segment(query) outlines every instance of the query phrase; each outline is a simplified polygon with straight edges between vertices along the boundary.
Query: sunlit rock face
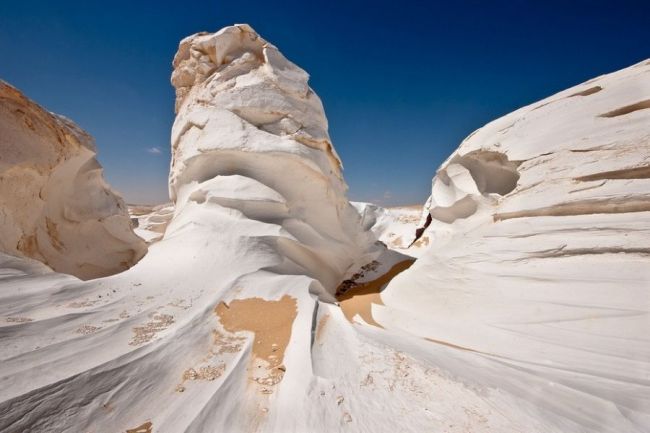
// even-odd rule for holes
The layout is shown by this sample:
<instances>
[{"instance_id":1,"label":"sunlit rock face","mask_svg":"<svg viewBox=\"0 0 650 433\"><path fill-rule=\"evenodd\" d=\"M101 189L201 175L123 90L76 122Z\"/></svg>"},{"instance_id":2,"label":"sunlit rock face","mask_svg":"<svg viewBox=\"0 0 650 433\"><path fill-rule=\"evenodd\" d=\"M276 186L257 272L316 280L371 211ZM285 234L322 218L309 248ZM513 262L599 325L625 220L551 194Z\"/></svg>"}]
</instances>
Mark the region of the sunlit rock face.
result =
<instances>
[{"instance_id":1,"label":"sunlit rock face","mask_svg":"<svg viewBox=\"0 0 650 433\"><path fill-rule=\"evenodd\" d=\"M170 195L176 203L177 219L192 219L197 212L225 209L246 219L261 221L273 228L265 238L257 237L258 245L250 245L251 250L273 248L278 254L278 260L270 265L278 272L306 274L315 278L322 286L317 289L321 296L331 300L336 287L344 276L374 258L379 250L372 245L376 240L373 234L361 227L360 218L345 196L347 187L341 177L341 163L330 141L327 122L321 101L308 84L309 75L282 55L277 48L263 39L249 25L235 25L213 34L197 34L182 40L173 62L172 82L176 89L177 116L172 131L172 166L170 176Z\"/></svg>"},{"instance_id":2,"label":"sunlit rock face","mask_svg":"<svg viewBox=\"0 0 650 433\"><path fill-rule=\"evenodd\" d=\"M134 232L149 244L159 241L164 235L166 229L174 213L173 205L168 203L154 206L148 205L129 205L129 211L134 227Z\"/></svg>"},{"instance_id":3,"label":"sunlit rock face","mask_svg":"<svg viewBox=\"0 0 650 433\"><path fill-rule=\"evenodd\" d=\"M113 192L103 179L101 167L95 158L95 148L92 138L68 119L48 112L8 84L0 81L0 251L33 258L46 264L56 271L71 274L84 279L108 275L125 270L137 262L146 251L146 245L133 233L123 200Z\"/></svg>"},{"instance_id":4,"label":"sunlit rock face","mask_svg":"<svg viewBox=\"0 0 650 433\"><path fill-rule=\"evenodd\" d=\"M421 229L419 225L423 211L422 205L400 206L385 208L370 203L360 202L352 202L361 216L364 227L370 228L380 241L392 250L414 257L420 257L428 248L430 240L428 234L420 233Z\"/></svg>"},{"instance_id":5,"label":"sunlit rock face","mask_svg":"<svg viewBox=\"0 0 650 433\"><path fill-rule=\"evenodd\" d=\"M357 375L369 373L360 368L359 353L369 356L373 348L359 341L340 309L334 304L339 283L349 278L361 279L358 269L388 254L347 199L339 161L329 141L326 119L319 99L307 84L308 75L258 36L248 25L230 27L211 35L194 35L181 42L172 79L178 90L178 112L172 132L172 161L169 183L174 215L138 265L117 275L85 282L43 271L32 264L0 256L0 293L13 301L0 303L0 431L166 431L175 432L326 431L353 420L348 403L343 404L340 393L358 388ZM392 265L400 255L388 257L383 265L367 266L366 278ZM340 373L353 378L337 381L333 367L341 362ZM67 398L52 397L63 389ZM324 344L337 346L332 352Z\"/></svg>"},{"instance_id":6,"label":"sunlit rock face","mask_svg":"<svg viewBox=\"0 0 650 433\"><path fill-rule=\"evenodd\" d=\"M650 429L650 389L647 379L650 368L650 119L650 61L646 61L623 70L594 79L509 114L481 128L468 137L438 170L425 211L430 223L425 233L431 240L431 247L416 264L393 281L382 295L386 306L376 310L376 320L387 328L433 341L432 345L457 347L466 362L451 362L441 348L439 361L454 373L514 393L547 423L546 431L615 432L641 432Z\"/></svg>"},{"instance_id":7,"label":"sunlit rock face","mask_svg":"<svg viewBox=\"0 0 650 433\"><path fill-rule=\"evenodd\" d=\"M648 238L644 200L649 190L644 173L648 148L648 113L642 101L650 99L647 86L648 64L638 65L559 94L491 123L467 139L436 175L424 221L431 221L419 240L419 260L378 247L372 232L406 253L417 215L411 208L388 212L362 203L358 212L347 202L338 159L329 142L322 106L307 84L307 75L244 24L209 34L195 35L181 41L172 80L177 90L177 116L172 133L171 205L155 211L156 235L139 264L121 274L86 282L50 271L30 259L0 256L0 431L265 432L360 432L539 433L648 432L648 372L647 301L648 261L643 244ZM593 201L614 200L615 206L593 205Z\"/></svg>"}]
</instances>

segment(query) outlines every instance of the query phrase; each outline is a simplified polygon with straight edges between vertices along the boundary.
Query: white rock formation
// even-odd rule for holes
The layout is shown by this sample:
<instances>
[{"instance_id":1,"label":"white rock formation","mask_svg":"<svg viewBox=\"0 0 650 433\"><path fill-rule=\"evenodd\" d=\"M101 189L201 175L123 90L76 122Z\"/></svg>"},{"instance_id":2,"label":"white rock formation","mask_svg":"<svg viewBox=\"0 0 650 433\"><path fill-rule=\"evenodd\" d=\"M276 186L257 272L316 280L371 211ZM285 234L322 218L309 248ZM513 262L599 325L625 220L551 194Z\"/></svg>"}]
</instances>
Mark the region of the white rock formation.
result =
<instances>
[{"instance_id":1,"label":"white rock formation","mask_svg":"<svg viewBox=\"0 0 650 433\"><path fill-rule=\"evenodd\" d=\"M72 274L84 279L109 275L126 269L136 263L146 251L145 244L134 235L124 203L103 180L101 167L95 158L95 148L91 137L66 118L48 112L8 84L0 80L0 252L35 258L57 271Z\"/></svg>"},{"instance_id":2,"label":"white rock formation","mask_svg":"<svg viewBox=\"0 0 650 433\"><path fill-rule=\"evenodd\" d=\"M332 305L338 284L386 251L371 232L362 228L360 216L346 199L339 161L328 139L326 119L319 99L307 84L307 75L246 26L234 26L212 35L195 35L181 42L172 79L179 93L178 114L172 133L173 160L170 176L170 191L176 211L161 240L150 246L149 252L134 268L112 277L81 283L59 275L44 275L35 282L23 263L6 262L0 292L13 301L1 304L2 329L0 411L0 430L60 431L72 428L119 432L152 422L154 431L250 431L256 428L301 431L314 422L307 410L329 384L316 385L310 353L321 299ZM62 388L71 398L61 401L50 394ZM338 414L324 428L341 423L342 414ZM335 395L328 389L328 400L339 410ZM311 396L303 402L293 403L295 395Z\"/></svg>"},{"instance_id":3,"label":"white rock formation","mask_svg":"<svg viewBox=\"0 0 650 433\"><path fill-rule=\"evenodd\" d=\"M339 163L329 141L322 106L307 84L307 75L245 25L183 39L174 63L178 114L172 134L173 159L169 185L176 211L163 237L136 266L123 273L85 283L47 270L30 260L0 257L0 431L274 432L395 431L500 432L643 432L648 428L647 337L647 260L640 245L647 237L647 212L533 216L530 209L557 209L557 202L578 200L580 210L591 193L616 200L612 211L631 211L650 189L640 173L648 152L648 109L606 119L593 117L650 98L646 83L650 65L635 66L556 96L541 108L527 107L485 127L463 144L434 182L429 235L432 247L409 269L398 276L379 294L391 277L409 266L408 257L376 247L371 231L378 219L363 219L347 201ZM597 180L584 176L615 171L641 178ZM519 119L508 135L502 128ZM593 158L593 165L579 166L585 158Z\"/></svg>"},{"instance_id":4,"label":"white rock formation","mask_svg":"<svg viewBox=\"0 0 650 433\"><path fill-rule=\"evenodd\" d=\"M154 206L146 205L129 205L129 214L135 227L133 232L148 243L153 243L161 240L174 213L174 205L169 203Z\"/></svg>"},{"instance_id":5,"label":"white rock formation","mask_svg":"<svg viewBox=\"0 0 650 433\"><path fill-rule=\"evenodd\" d=\"M422 205L388 207L384 208L370 203L360 202L351 202L362 217L363 227L371 230L379 240L392 250L417 258L421 256L428 248L430 242L429 234L423 233L417 238L418 231L422 222Z\"/></svg>"},{"instance_id":6,"label":"white rock formation","mask_svg":"<svg viewBox=\"0 0 650 433\"><path fill-rule=\"evenodd\" d=\"M347 188L341 177L341 164L327 134L327 122L321 101L308 84L308 74L285 58L275 47L264 40L246 24L226 28L214 34L197 34L182 40L174 60L172 80L177 92L176 106L178 113L172 131L172 167L170 175L170 195L176 204L176 220L196 221L197 213L228 212L229 217L262 222L255 237L245 233L250 240L246 246L252 255L262 250L274 250L277 255L267 264L277 273L301 274L316 278L312 288L326 299L332 300L335 289L345 275L352 273L379 254L379 249L372 246L376 239L371 233L360 229L359 216L344 196Z\"/></svg>"},{"instance_id":7,"label":"white rock formation","mask_svg":"<svg viewBox=\"0 0 650 433\"><path fill-rule=\"evenodd\" d=\"M650 61L646 61L615 73L602 76L504 116L471 134L437 172L427 206L431 222L425 233L431 238L432 247L407 271L394 280L381 295L386 306L373 309L374 319L388 329L434 342L427 349L434 363L465 379L517 395L518 407L535 414L544 424L544 431L579 432L641 432L650 430L650 248Z\"/></svg>"}]
</instances>

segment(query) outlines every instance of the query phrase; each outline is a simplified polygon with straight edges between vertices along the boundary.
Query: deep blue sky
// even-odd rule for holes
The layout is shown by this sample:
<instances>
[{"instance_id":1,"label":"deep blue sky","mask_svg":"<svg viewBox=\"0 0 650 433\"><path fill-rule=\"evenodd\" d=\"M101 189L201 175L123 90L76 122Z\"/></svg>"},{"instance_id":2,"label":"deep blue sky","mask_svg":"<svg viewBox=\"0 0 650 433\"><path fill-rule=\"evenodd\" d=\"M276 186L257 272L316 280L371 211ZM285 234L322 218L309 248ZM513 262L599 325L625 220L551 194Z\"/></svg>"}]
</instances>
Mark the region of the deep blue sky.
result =
<instances>
[{"instance_id":1,"label":"deep blue sky","mask_svg":"<svg viewBox=\"0 0 650 433\"><path fill-rule=\"evenodd\" d=\"M470 132L491 120L521 106L598 75L610 72L650 57L650 1L448 1L259 1L255 0L171 1L62 1L0 0L0 76L52 111L68 116L96 138L100 160L110 183L131 202L159 202L166 201L170 127L173 121L173 90L169 82L171 60L182 37L200 31L215 31L228 24L247 22L288 57L311 74L311 85L324 102L334 144L343 160L351 199L394 204L416 204L427 198L434 170ZM160 154L147 152L152 148L162 149Z\"/></svg>"}]
</instances>

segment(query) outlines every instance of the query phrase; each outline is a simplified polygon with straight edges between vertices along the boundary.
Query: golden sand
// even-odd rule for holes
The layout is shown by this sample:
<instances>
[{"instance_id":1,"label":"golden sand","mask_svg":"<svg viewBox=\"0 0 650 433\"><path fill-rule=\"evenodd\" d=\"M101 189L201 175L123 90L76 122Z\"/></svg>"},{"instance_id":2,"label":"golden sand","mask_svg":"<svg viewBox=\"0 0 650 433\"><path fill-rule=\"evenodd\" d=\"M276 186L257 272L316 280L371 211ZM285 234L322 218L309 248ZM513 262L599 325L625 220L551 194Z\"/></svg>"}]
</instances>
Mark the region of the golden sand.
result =
<instances>
[{"instance_id":1,"label":"golden sand","mask_svg":"<svg viewBox=\"0 0 650 433\"><path fill-rule=\"evenodd\" d=\"M346 318L351 322L356 314L360 315L364 321L378 327L382 327L373 318L371 312L371 304L383 305L380 294L381 289L397 275L411 266L414 260L407 260L395 264L387 273L376 279L368 282L359 283L344 293L337 295L342 310Z\"/></svg>"},{"instance_id":2,"label":"golden sand","mask_svg":"<svg viewBox=\"0 0 650 433\"><path fill-rule=\"evenodd\" d=\"M412 246L418 247L423 247L429 245L429 237L425 235L425 236L420 237L420 238L413 242Z\"/></svg>"},{"instance_id":3,"label":"golden sand","mask_svg":"<svg viewBox=\"0 0 650 433\"><path fill-rule=\"evenodd\" d=\"M146 422L141 425L132 429L130 429L126 430L126 433L152 433L152 423L150 422Z\"/></svg>"},{"instance_id":4,"label":"golden sand","mask_svg":"<svg viewBox=\"0 0 650 433\"><path fill-rule=\"evenodd\" d=\"M132 339L129 343L129 345L136 346L149 342L155 337L157 333L166 329L175 322L173 316L166 314L155 314L152 319L152 320L146 323L142 326L134 327L133 330L134 335Z\"/></svg>"},{"instance_id":5,"label":"golden sand","mask_svg":"<svg viewBox=\"0 0 650 433\"><path fill-rule=\"evenodd\" d=\"M222 302L214 309L225 330L234 333L242 331L249 331L255 334L252 350L253 356L268 363L268 370L271 371L269 379L274 384L280 381L286 369L283 364L285 350L290 340L293 323L297 315L297 303L295 298L285 295L280 300L270 301L257 297L245 299L237 299L228 304Z\"/></svg>"},{"instance_id":6,"label":"golden sand","mask_svg":"<svg viewBox=\"0 0 650 433\"><path fill-rule=\"evenodd\" d=\"M330 317L330 315L328 314L324 314L319 320L316 330L315 340L318 341L322 338L323 333L326 326Z\"/></svg>"}]
</instances>

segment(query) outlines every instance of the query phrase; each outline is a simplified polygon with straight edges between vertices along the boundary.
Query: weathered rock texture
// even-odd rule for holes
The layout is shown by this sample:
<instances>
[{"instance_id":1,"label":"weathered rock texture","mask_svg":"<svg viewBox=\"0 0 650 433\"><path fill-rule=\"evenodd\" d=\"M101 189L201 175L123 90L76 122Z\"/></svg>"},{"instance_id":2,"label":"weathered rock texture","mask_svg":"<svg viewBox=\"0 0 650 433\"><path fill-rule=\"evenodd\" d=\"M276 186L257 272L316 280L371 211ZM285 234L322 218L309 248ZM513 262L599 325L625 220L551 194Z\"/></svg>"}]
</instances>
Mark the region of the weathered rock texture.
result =
<instances>
[{"instance_id":1,"label":"weathered rock texture","mask_svg":"<svg viewBox=\"0 0 650 433\"><path fill-rule=\"evenodd\" d=\"M134 226L135 226L134 232L140 237L148 243L154 243L160 240L164 235L167 227L174 213L174 209L173 205L168 203L154 206L144 205L129 205L129 213Z\"/></svg>"},{"instance_id":2,"label":"weathered rock texture","mask_svg":"<svg viewBox=\"0 0 650 433\"><path fill-rule=\"evenodd\" d=\"M178 113L172 131L173 158L170 173L170 189L174 214L159 241L150 245L148 254L132 269L110 277L76 284L57 275L34 276L31 265L4 259L1 255L0 292L14 297L11 303L0 303L0 338L4 338L0 356L0 431L63 431L68 430L123 431L150 424L153 431L313 431L312 407L329 421L321 427L326 431L352 417L331 388L336 380L320 382L317 371L331 368L330 351L310 355L318 324L334 302L338 284L387 251L362 224L360 215L348 201L339 161L330 143L322 103L307 84L308 76L244 24L212 34L193 35L181 42L172 81L178 90ZM345 336L335 331L327 340L342 346L363 347L340 311L333 328L351 332ZM356 376L359 364L352 354L346 367ZM65 402L51 395L65 389ZM18 288L31 284L30 296ZM332 417L322 408L334 404ZM380 269L390 267L393 256ZM342 381L342 389L353 386Z\"/></svg>"},{"instance_id":3,"label":"weathered rock texture","mask_svg":"<svg viewBox=\"0 0 650 433\"><path fill-rule=\"evenodd\" d=\"M307 84L307 74L284 58L247 25L183 39L174 63L178 114L172 132L173 159L169 182L175 212L164 233L135 268L113 276L84 283L46 271L26 259L0 258L0 431L297 432L641 433L649 431L648 251L647 166L650 117L643 101L650 99L648 63L603 77L524 108L479 130L445 163L435 179L426 213L432 221L419 242L429 241L429 248L413 266L406 256L376 247L371 229L388 241L407 231L414 218L411 211L390 212L360 204L361 217L347 201L338 160L329 142L322 106ZM396 226L391 217L406 217Z\"/></svg>"},{"instance_id":4,"label":"weathered rock texture","mask_svg":"<svg viewBox=\"0 0 650 433\"><path fill-rule=\"evenodd\" d=\"M382 295L386 306L376 308L375 320L389 329L420 337L438 347L435 360L455 374L519 396L522 410L534 412L546 423L545 431L582 432L641 432L650 430L650 337L650 103L650 61L646 61L620 71L594 79L506 115L471 134L437 172L426 208L430 223L425 233L432 245L416 264L393 281ZM449 347L457 348L450 358Z\"/></svg>"},{"instance_id":5,"label":"weathered rock texture","mask_svg":"<svg viewBox=\"0 0 650 433\"><path fill-rule=\"evenodd\" d=\"M57 271L74 275L83 279L96 278L125 270L137 262L147 250L144 243L134 235L124 203L103 180L101 167L95 158L95 149L92 138L68 119L48 112L8 84L0 81L0 251L37 259Z\"/></svg>"},{"instance_id":6,"label":"weathered rock texture","mask_svg":"<svg viewBox=\"0 0 650 433\"><path fill-rule=\"evenodd\" d=\"M378 254L380 249L373 247L375 236L361 227L359 215L346 198L347 187L341 177L341 163L330 142L327 122L321 101L308 84L309 75L282 55L277 48L264 40L249 25L235 25L213 34L197 34L182 40L173 62L172 82L176 89L177 116L172 131L172 166L170 176L170 194L176 205L176 219L195 219L197 214L227 211L242 218L266 223L266 236L251 236L247 246L252 252L272 248L278 254L268 265L278 272L306 274L316 279L315 288L321 296L330 299L341 279Z\"/></svg>"}]
</instances>

